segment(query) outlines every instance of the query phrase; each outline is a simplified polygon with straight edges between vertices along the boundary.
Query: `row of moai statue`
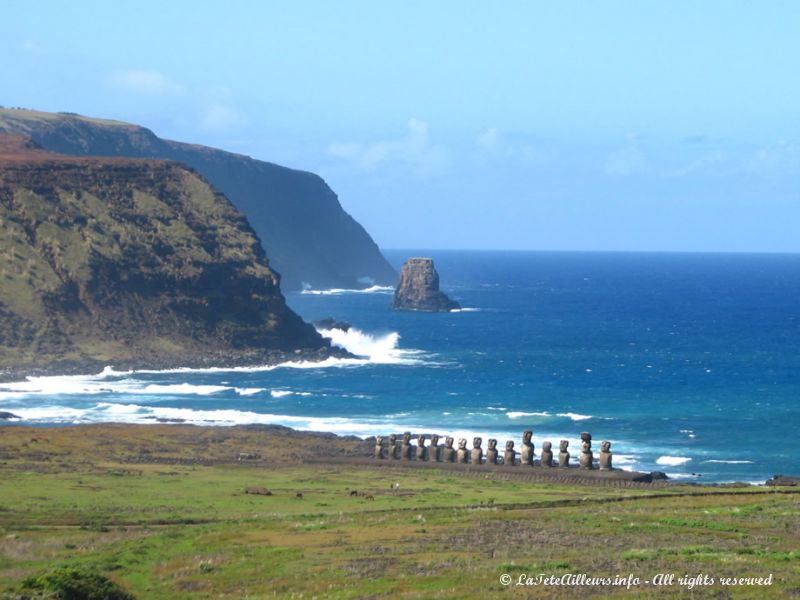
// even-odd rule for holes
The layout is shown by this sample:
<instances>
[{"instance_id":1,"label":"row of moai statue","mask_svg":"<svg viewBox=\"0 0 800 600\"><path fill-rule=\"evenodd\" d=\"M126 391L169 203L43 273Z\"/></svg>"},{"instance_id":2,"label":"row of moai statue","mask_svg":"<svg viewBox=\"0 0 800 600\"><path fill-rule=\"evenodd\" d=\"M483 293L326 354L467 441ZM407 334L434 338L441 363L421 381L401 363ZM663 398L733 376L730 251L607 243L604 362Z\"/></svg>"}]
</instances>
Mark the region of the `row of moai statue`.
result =
<instances>
[{"instance_id":1,"label":"row of moai statue","mask_svg":"<svg viewBox=\"0 0 800 600\"><path fill-rule=\"evenodd\" d=\"M500 458L496 439L489 439L485 456L482 447L482 438L478 437L473 438L473 448L467 449L467 439L460 439L457 448L453 448L454 438L445 436L444 446L439 444L440 436L430 435L430 445L426 446L427 435L421 434L417 437L417 445L412 444L412 436L410 432L404 433L400 441L394 433L388 437L388 447L384 443L384 437L376 437L374 455L376 459L414 460L436 462L471 464L503 464L511 466L522 465L535 466L535 459L534 445L532 441L532 431L524 431L523 436L519 464L516 459L515 441L507 440L504 454ZM570 464L569 441L561 439L557 463L552 448L552 443L546 440L543 444L539 464L544 467L553 467L568 468ZM585 469L594 469L595 465L591 442L592 438L591 433L583 432L581 436L581 453L579 459L579 467ZM611 442L602 441L598 464L600 470L612 470Z\"/></svg>"}]
</instances>

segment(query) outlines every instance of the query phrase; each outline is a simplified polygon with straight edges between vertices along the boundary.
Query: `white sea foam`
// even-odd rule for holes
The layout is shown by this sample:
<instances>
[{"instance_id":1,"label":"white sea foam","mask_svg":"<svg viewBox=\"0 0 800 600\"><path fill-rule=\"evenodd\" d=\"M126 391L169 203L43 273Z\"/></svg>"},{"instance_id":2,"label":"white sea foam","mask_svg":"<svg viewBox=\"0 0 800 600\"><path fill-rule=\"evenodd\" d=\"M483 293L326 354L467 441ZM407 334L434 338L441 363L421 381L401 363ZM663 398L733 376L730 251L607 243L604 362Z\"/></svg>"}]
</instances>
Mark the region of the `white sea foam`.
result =
<instances>
[{"instance_id":1,"label":"white sea foam","mask_svg":"<svg viewBox=\"0 0 800 600\"><path fill-rule=\"evenodd\" d=\"M704 463L728 464L754 464L754 461L748 460L720 460L710 459L702 461Z\"/></svg>"},{"instance_id":2,"label":"white sea foam","mask_svg":"<svg viewBox=\"0 0 800 600\"><path fill-rule=\"evenodd\" d=\"M129 387L124 390L128 393L154 394L175 395L209 395L221 392L235 390L231 387L215 385L195 385L187 383L165 385L159 384L149 384L140 389ZM113 390L115 386L112 385L109 387Z\"/></svg>"},{"instance_id":3,"label":"white sea foam","mask_svg":"<svg viewBox=\"0 0 800 600\"><path fill-rule=\"evenodd\" d=\"M574 421L581 421L596 418L590 415L582 415L582 414L567 412L569 413L558 413L557 416L561 417L565 417L569 418Z\"/></svg>"},{"instance_id":4,"label":"white sea foam","mask_svg":"<svg viewBox=\"0 0 800 600\"><path fill-rule=\"evenodd\" d=\"M281 398L289 396L309 396L314 395L310 392L301 392L289 390L271 390L270 395L274 398ZM328 394L323 394L321 395L325 396Z\"/></svg>"},{"instance_id":5,"label":"white sea foam","mask_svg":"<svg viewBox=\"0 0 800 600\"><path fill-rule=\"evenodd\" d=\"M350 327L347 331L338 328L324 329L317 329L323 337L330 339L332 344L344 349L370 363L377 364L418 364L422 361L418 357L422 352L418 350L399 348L400 335L396 332L392 332L382 335L375 335L364 332L354 327ZM336 359L340 360L353 360L351 359Z\"/></svg>"},{"instance_id":6,"label":"white sea foam","mask_svg":"<svg viewBox=\"0 0 800 600\"><path fill-rule=\"evenodd\" d=\"M665 474L669 479L673 479L677 480L682 479L690 479L699 478L700 475L693 473L686 473L666 472Z\"/></svg>"},{"instance_id":7,"label":"white sea foam","mask_svg":"<svg viewBox=\"0 0 800 600\"><path fill-rule=\"evenodd\" d=\"M27 377L25 381L0 384L0 401L19 398L24 395L97 394L113 392L136 393L136 388L120 389L125 380L108 382L108 378L123 377L139 374L156 374L249 373L269 372L278 369L317 369L351 367L373 364L420 364L422 359L412 357L424 354L421 350L397 348L400 336L395 331L380 337L367 334L353 327L347 333L337 329L319 331L327 337L336 337L335 342L360 358L349 358L329 357L321 361L289 361L277 364L242 367L209 367L203 368L181 367L166 369L147 369L119 371L108 365L100 373L93 375ZM241 395L254 394L264 390L260 388L230 388ZM183 386L187 393L192 393L187 386L192 384L178 384ZM154 393L155 387L148 391L139 390L138 393ZM171 393L181 393L177 386ZM195 386L201 391L204 386ZM428 363L433 367L437 363ZM325 333L333 332L332 336Z\"/></svg>"},{"instance_id":8,"label":"white sea foam","mask_svg":"<svg viewBox=\"0 0 800 600\"><path fill-rule=\"evenodd\" d=\"M515 419L523 417L534 416L544 416L542 417L552 416L551 413L545 412L530 412L514 411L506 412L506 416L511 419Z\"/></svg>"},{"instance_id":9,"label":"white sea foam","mask_svg":"<svg viewBox=\"0 0 800 600\"><path fill-rule=\"evenodd\" d=\"M235 387L234 390L241 396L248 396L257 394L266 391L265 388L245 388Z\"/></svg>"},{"instance_id":10,"label":"white sea foam","mask_svg":"<svg viewBox=\"0 0 800 600\"><path fill-rule=\"evenodd\" d=\"M264 391L264 388L250 388L219 385L198 385L185 382L176 384L157 384L128 378L114 381L106 379L112 376L107 369L95 376L65 376L29 377L26 381L3 384L0 388L0 401L36 396L76 395L80 396L104 394L173 395L209 395L225 392L234 392L242 396L252 395Z\"/></svg>"},{"instance_id":11,"label":"white sea foam","mask_svg":"<svg viewBox=\"0 0 800 600\"><path fill-rule=\"evenodd\" d=\"M693 459L688 457L666 456L661 456L656 460L656 464L660 465L673 466L677 466L685 464L691 461Z\"/></svg>"},{"instance_id":12,"label":"white sea foam","mask_svg":"<svg viewBox=\"0 0 800 600\"><path fill-rule=\"evenodd\" d=\"M568 418L575 422L580 421L597 418L591 415L586 415L570 412L553 414L545 411L533 412L510 411L505 414L510 418L514 419L531 416L544 417L554 417Z\"/></svg>"},{"instance_id":13,"label":"white sea foam","mask_svg":"<svg viewBox=\"0 0 800 600\"><path fill-rule=\"evenodd\" d=\"M386 294L394 292L394 286L387 286L373 285L363 289L355 289L335 288L322 290L308 289L303 289L300 294L309 295L320 295L324 296L331 295L354 294L371 294L375 293Z\"/></svg>"},{"instance_id":14,"label":"white sea foam","mask_svg":"<svg viewBox=\"0 0 800 600\"><path fill-rule=\"evenodd\" d=\"M93 419L87 418L88 411L84 409L73 408L54 405L31 408L14 408L15 413L25 421L39 421L51 423L58 423L63 422L74 423L96 421L108 421L112 419Z\"/></svg>"},{"instance_id":15,"label":"white sea foam","mask_svg":"<svg viewBox=\"0 0 800 600\"><path fill-rule=\"evenodd\" d=\"M448 312L454 313L471 312L479 312L482 310L479 308L467 307L464 307L456 309L452 309Z\"/></svg>"},{"instance_id":16,"label":"white sea foam","mask_svg":"<svg viewBox=\"0 0 800 600\"><path fill-rule=\"evenodd\" d=\"M630 455L614 453L613 456L613 463L618 466L622 465L631 466L639 463L641 460L640 456L636 455Z\"/></svg>"},{"instance_id":17,"label":"white sea foam","mask_svg":"<svg viewBox=\"0 0 800 600\"><path fill-rule=\"evenodd\" d=\"M415 424L391 425L382 420L361 420L333 417L317 417L261 413L228 409L200 410L196 409L100 402L86 408L76 408L54 405L31 408L15 408L15 413L25 421L57 423L121 422L128 423L150 423L158 419L185 422L189 424L227 426L247 424L274 424L288 426L298 430L334 432L343 435L355 435L363 437L384 433L393 430L404 430L419 431L425 428Z\"/></svg>"}]
</instances>

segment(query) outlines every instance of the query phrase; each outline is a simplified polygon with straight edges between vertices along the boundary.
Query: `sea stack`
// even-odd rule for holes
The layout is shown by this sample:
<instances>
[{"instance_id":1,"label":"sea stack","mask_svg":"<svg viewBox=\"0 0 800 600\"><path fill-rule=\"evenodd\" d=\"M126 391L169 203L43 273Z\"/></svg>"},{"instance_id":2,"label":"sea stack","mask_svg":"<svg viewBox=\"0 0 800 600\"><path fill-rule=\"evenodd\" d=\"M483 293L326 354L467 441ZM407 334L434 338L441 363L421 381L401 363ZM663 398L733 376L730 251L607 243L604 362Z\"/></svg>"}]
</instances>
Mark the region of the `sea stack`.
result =
<instances>
[{"instance_id":1,"label":"sea stack","mask_svg":"<svg viewBox=\"0 0 800 600\"><path fill-rule=\"evenodd\" d=\"M446 312L461 308L459 304L439 290L439 276L436 270L432 258L408 258L402 268L399 282L396 288L391 308L395 310L412 310L432 312Z\"/></svg>"}]
</instances>

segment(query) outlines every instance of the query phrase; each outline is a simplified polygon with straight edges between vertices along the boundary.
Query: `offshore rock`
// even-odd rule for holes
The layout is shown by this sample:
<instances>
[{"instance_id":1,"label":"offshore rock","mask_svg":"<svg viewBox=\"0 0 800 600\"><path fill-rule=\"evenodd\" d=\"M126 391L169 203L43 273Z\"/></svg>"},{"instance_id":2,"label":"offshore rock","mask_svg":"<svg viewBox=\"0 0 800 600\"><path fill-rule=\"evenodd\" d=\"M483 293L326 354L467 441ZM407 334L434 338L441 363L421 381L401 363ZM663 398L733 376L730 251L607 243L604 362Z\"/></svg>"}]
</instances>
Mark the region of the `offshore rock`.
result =
<instances>
[{"instance_id":1,"label":"offshore rock","mask_svg":"<svg viewBox=\"0 0 800 600\"><path fill-rule=\"evenodd\" d=\"M439 277L431 258L409 258L402 268L399 282L396 288L391 308L397 310L412 310L432 312L446 312L460 308L459 303L452 300L439 289Z\"/></svg>"},{"instance_id":2,"label":"offshore rock","mask_svg":"<svg viewBox=\"0 0 800 600\"><path fill-rule=\"evenodd\" d=\"M343 321L338 321L330 317L318 320L312 322L312 325L317 329L327 330L338 329L345 332L349 331L352 326L350 323Z\"/></svg>"}]
</instances>

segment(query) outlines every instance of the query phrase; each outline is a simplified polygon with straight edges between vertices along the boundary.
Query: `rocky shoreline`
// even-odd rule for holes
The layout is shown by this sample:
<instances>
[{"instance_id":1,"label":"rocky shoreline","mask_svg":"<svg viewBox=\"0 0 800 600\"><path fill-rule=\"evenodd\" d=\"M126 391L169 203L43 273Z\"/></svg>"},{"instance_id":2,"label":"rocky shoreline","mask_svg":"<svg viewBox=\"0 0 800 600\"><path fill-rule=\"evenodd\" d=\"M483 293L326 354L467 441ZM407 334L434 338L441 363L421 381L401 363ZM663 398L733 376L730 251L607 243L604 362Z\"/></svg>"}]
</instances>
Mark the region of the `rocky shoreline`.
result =
<instances>
[{"instance_id":1,"label":"rocky shoreline","mask_svg":"<svg viewBox=\"0 0 800 600\"><path fill-rule=\"evenodd\" d=\"M92 375L100 372L109 365L118 371L189 369L201 369L252 368L266 366L273 366L288 362L319 362L329 358L356 358L352 354L338 347L325 347L317 349L288 351L271 350L237 353L221 352L199 356L187 356L181 359L159 360L142 359L113 361L110 365L108 361L88 360L71 360L57 361L42 365L6 366L0 369L0 383L21 381L31 377Z\"/></svg>"},{"instance_id":2,"label":"rocky shoreline","mask_svg":"<svg viewBox=\"0 0 800 600\"><path fill-rule=\"evenodd\" d=\"M568 468L549 468L538 465L481 465L372 458L376 437L343 436L330 432L302 431L279 425L254 424L225 427L172 423L133 424L125 423L91 423L42 427L0 420L0 428L21 438L46 442L30 449L30 458L50 462L47 453L62 445L76 443L96 448L95 457L137 464L216 465L237 464L266 469L280 468L294 464L335 465L357 469L404 470L441 470L460 476L492 477L523 482L622 487L646 487L683 486L695 488L752 488L753 484L743 482L707 483L675 481L654 477L655 474L616 469L610 471L586 470L573 465ZM103 450L103 439L138 440L139 451L132 453L115 449ZM776 475L764 482L768 486L800 486L800 477ZM155 436L159 439L157 451L148 449Z\"/></svg>"}]
</instances>

